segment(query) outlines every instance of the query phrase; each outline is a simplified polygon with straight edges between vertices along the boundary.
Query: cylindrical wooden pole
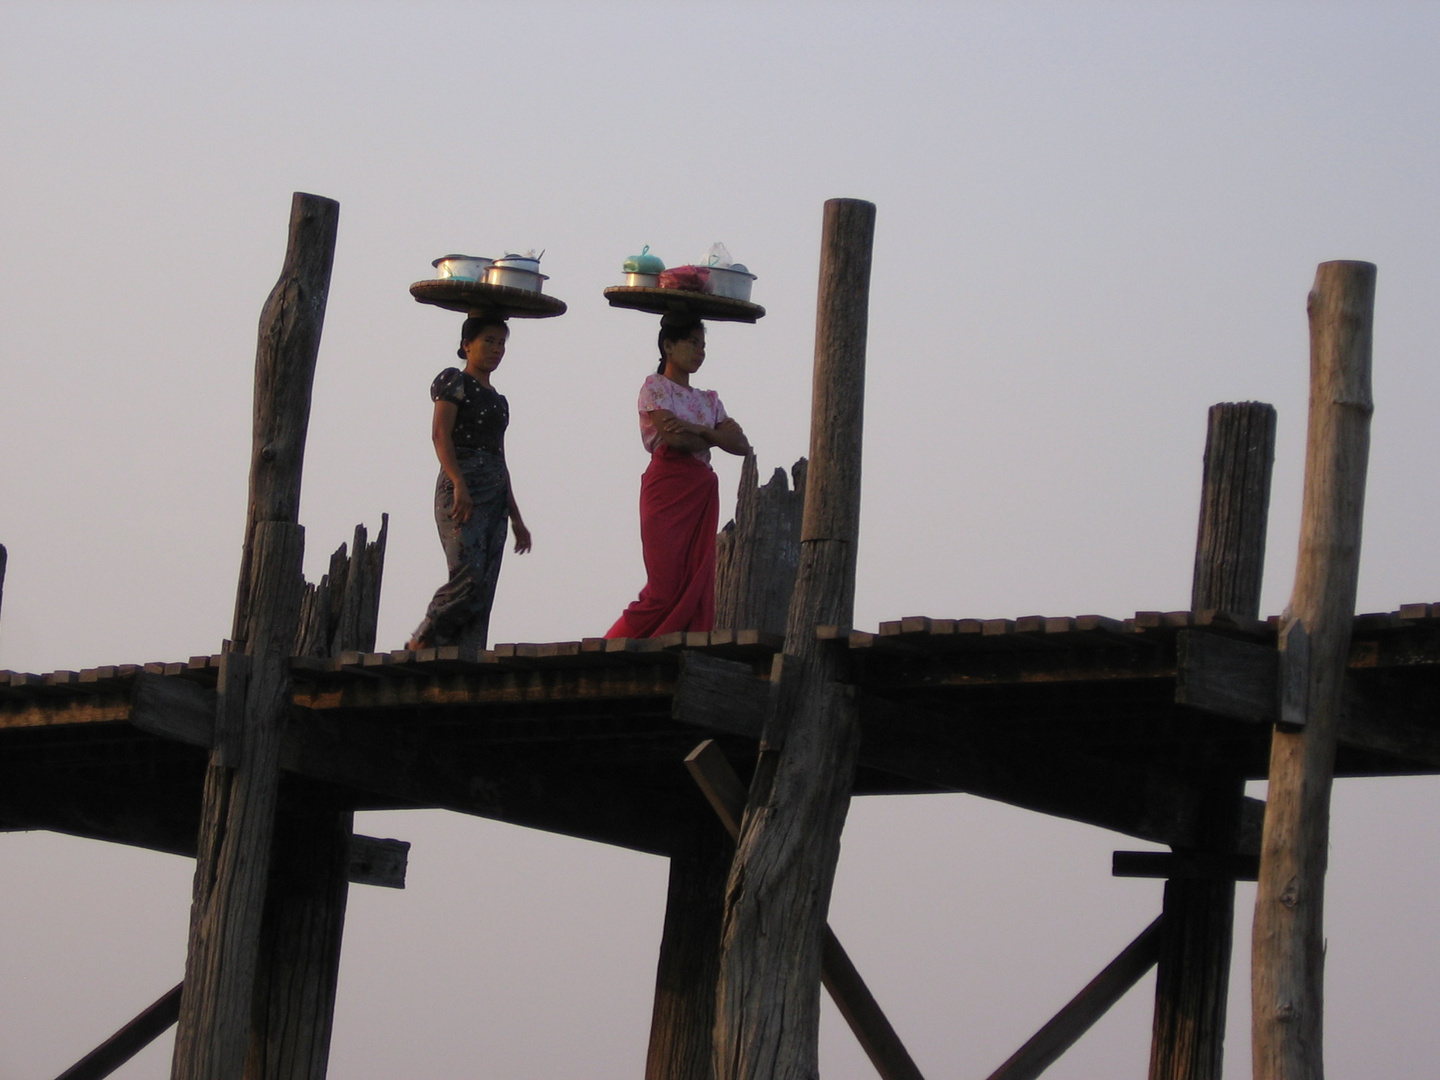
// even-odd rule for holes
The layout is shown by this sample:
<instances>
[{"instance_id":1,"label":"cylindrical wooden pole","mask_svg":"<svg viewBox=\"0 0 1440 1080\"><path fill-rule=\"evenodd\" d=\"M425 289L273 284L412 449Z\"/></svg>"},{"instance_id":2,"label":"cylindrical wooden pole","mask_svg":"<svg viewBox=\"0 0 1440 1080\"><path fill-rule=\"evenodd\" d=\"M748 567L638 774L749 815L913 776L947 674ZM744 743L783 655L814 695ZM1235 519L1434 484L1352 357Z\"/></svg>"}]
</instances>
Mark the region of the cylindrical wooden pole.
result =
<instances>
[{"instance_id":1,"label":"cylindrical wooden pole","mask_svg":"<svg viewBox=\"0 0 1440 1080\"><path fill-rule=\"evenodd\" d=\"M800 567L790 608L780 689L746 810L727 888L715 1030L715 1072L718 1080L814 1080L818 1073L818 1032L821 961L828 906L853 779L858 741L858 716L853 696L839 680L839 657L816 641L817 624L849 624L853 614L855 549L858 533L864 371L868 316L868 295L875 206L858 200L830 200L825 207L817 320L809 467L803 518Z\"/></svg>"},{"instance_id":2,"label":"cylindrical wooden pole","mask_svg":"<svg viewBox=\"0 0 1440 1080\"><path fill-rule=\"evenodd\" d=\"M697 798L685 821L678 823L670 855L669 882L644 1080L710 1080L716 987L724 890L734 845L703 801Z\"/></svg>"},{"instance_id":3,"label":"cylindrical wooden pole","mask_svg":"<svg viewBox=\"0 0 1440 1080\"><path fill-rule=\"evenodd\" d=\"M1337 728L1341 715L1357 583L1372 404L1370 370L1376 267L1370 263L1342 261L1320 264L1308 304L1311 338L1311 375L1305 481L1299 551L1294 590L1281 624L1281 721L1273 735L1252 950L1252 1058L1254 1080L1318 1080L1322 1079L1323 897Z\"/></svg>"},{"instance_id":4,"label":"cylindrical wooden pole","mask_svg":"<svg viewBox=\"0 0 1440 1080\"><path fill-rule=\"evenodd\" d=\"M1177 878L1166 883L1157 973L1149 1080L1220 1080L1233 935L1234 881ZM1192 610L1221 609L1253 620L1259 613L1276 425L1275 409L1266 403L1223 403L1210 407L1192 593ZM1243 777L1217 769L1205 781L1198 832L1199 852L1227 853L1235 851L1244 787Z\"/></svg>"},{"instance_id":5,"label":"cylindrical wooden pole","mask_svg":"<svg viewBox=\"0 0 1440 1080\"><path fill-rule=\"evenodd\" d=\"M298 192L293 199L285 264L262 312L257 350L249 509L231 646L223 666L216 746L206 773L183 994L172 1065L173 1080L240 1080L248 1050L263 911L270 869L279 777L280 735L291 704L289 661L297 633L303 589L303 530L297 523L301 474L312 387L335 243L338 203Z\"/></svg>"}]
</instances>

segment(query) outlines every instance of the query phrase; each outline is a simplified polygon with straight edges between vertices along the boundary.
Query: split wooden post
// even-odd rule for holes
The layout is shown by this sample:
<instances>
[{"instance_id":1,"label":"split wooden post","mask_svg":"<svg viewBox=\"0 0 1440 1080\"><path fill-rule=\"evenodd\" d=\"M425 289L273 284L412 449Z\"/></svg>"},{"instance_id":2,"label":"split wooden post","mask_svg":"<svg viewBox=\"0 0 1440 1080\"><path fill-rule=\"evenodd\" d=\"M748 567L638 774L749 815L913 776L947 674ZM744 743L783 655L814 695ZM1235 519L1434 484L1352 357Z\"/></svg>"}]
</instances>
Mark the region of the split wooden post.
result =
<instances>
[{"instance_id":1,"label":"split wooden post","mask_svg":"<svg viewBox=\"0 0 1440 1080\"><path fill-rule=\"evenodd\" d=\"M766 730L727 887L715 1029L715 1069L718 1080L813 1080L817 1076L820 975L826 917L853 780L859 737L857 704L852 690L841 682L843 657L817 640L817 625L849 625L853 618L856 540L858 536L863 396L874 204L839 198L825 204L818 303L809 464L801 543L801 563L790 608L778 699Z\"/></svg>"},{"instance_id":2,"label":"split wooden post","mask_svg":"<svg viewBox=\"0 0 1440 1080\"><path fill-rule=\"evenodd\" d=\"M758 468L753 454L746 457L742 469L734 520L723 528L717 538L716 583L716 627L758 630L779 635L784 633L798 564L807 463L803 457L792 466L793 487L787 484L784 471L778 467L763 488L758 482Z\"/></svg>"},{"instance_id":3,"label":"split wooden post","mask_svg":"<svg viewBox=\"0 0 1440 1080\"><path fill-rule=\"evenodd\" d=\"M1178 878L1166 882L1158 959L1149 1080L1220 1080L1233 938L1234 881ZM1276 410L1266 403L1217 403L1209 412L1191 606L1193 610L1219 609L1254 620L1259 614L1276 425ZM1196 852L1228 854L1236 850L1245 778L1216 766L1205 784Z\"/></svg>"},{"instance_id":4,"label":"split wooden post","mask_svg":"<svg viewBox=\"0 0 1440 1080\"><path fill-rule=\"evenodd\" d=\"M1327 858L1330 801L1338 727L1341 718L1358 574L1372 404L1370 371L1376 267L1364 262L1338 261L1320 264L1308 303L1311 345L1309 415L1300 542L1294 589L1280 628L1280 720L1273 734L1252 947L1252 1059L1254 1080L1322 1080L1323 895Z\"/></svg>"},{"instance_id":5,"label":"split wooden post","mask_svg":"<svg viewBox=\"0 0 1440 1080\"><path fill-rule=\"evenodd\" d=\"M290 705L289 659L297 631L303 587L303 529L297 524L300 484L314 372L333 258L339 204L299 192L293 199L285 265L261 315L257 352L249 511L232 640L222 659L217 737L205 778L185 977L172 1069L173 1080L239 1080L245 1068L260 947L261 923L269 875L279 777L280 736Z\"/></svg>"}]
</instances>

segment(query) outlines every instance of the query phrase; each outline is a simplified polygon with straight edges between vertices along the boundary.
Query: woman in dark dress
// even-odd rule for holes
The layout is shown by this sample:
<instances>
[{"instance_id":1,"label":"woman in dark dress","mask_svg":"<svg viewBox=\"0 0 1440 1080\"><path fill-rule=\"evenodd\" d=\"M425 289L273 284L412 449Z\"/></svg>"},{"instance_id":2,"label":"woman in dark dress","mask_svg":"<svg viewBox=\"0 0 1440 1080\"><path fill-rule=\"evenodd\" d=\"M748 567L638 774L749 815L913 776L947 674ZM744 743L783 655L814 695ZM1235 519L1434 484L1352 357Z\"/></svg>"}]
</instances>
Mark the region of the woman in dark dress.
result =
<instances>
[{"instance_id":1,"label":"woman in dark dress","mask_svg":"<svg viewBox=\"0 0 1440 1080\"><path fill-rule=\"evenodd\" d=\"M504 357L509 326L499 318L471 317L463 323L459 355L465 362L465 369L447 368L436 377L430 390L434 406L432 438L441 467L435 490L435 518L449 571L449 580L438 589L407 647L413 649L445 645L486 646L490 614L507 534L507 522L513 527L517 554L531 550L531 538L514 498L504 454L504 434L509 421L508 402L491 386L491 376Z\"/></svg>"}]
</instances>

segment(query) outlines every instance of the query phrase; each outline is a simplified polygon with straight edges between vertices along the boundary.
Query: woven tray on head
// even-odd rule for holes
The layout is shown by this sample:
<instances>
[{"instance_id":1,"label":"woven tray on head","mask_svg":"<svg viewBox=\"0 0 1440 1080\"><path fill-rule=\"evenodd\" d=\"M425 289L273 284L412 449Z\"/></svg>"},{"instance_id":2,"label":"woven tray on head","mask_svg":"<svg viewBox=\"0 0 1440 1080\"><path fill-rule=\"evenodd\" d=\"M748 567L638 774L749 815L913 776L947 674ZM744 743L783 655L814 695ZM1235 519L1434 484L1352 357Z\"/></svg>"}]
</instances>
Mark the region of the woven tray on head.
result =
<instances>
[{"instance_id":1,"label":"woven tray on head","mask_svg":"<svg viewBox=\"0 0 1440 1080\"><path fill-rule=\"evenodd\" d=\"M765 308L750 302L686 290L623 286L615 286L604 289L604 295L612 306L639 310L655 314L689 314L708 320L754 323L766 314Z\"/></svg>"},{"instance_id":2,"label":"woven tray on head","mask_svg":"<svg viewBox=\"0 0 1440 1080\"><path fill-rule=\"evenodd\" d=\"M412 283L410 293L418 302L468 314L493 314L505 317L536 319L553 317L566 313L567 305L555 297L512 287L445 279L429 279Z\"/></svg>"}]
</instances>

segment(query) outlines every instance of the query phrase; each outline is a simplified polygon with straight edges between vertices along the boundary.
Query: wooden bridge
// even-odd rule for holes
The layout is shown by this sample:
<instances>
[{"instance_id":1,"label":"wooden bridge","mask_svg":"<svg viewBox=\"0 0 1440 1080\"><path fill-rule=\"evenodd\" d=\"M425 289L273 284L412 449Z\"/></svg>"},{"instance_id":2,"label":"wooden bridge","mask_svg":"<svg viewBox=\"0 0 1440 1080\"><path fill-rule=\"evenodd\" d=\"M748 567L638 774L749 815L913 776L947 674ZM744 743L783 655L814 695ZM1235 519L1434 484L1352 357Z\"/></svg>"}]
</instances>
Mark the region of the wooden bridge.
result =
<instances>
[{"instance_id":1,"label":"wooden bridge","mask_svg":"<svg viewBox=\"0 0 1440 1080\"><path fill-rule=\"evenodd\" d=\"M763 1080L814 1075L813 1021L779 1025L781 1011L816 1012L821 978L885 1080L919 1080L921 1073L824 922L840 829L850 795L963 791L1170 846L1170 852L1116 852L1115 873L1168 879L1163 911L1106 969L991 1078L1036 1077L1151 967L1159 964L1151 1078L1219 1078L1236 879L1260 879L1261 901L1297 919L1318 903L1325 863L1305 855L1325 826L1330 778L1440 772L1440 604L1356 617L1352 612L1365 453L1316 435L1368 414L1368 307L1343 299L1347 345L1317 347L1318 363L1364 363L1364 394L1319 394L1313 405L1306 534L1296 595L1285 618L1257 618L1275 421L1269 405L1215 406L1211 415L1191 611L985 620L908 617L866 633L852 628L866 294L873 206L839 199L826 206L810 468L761 488L748 461L735 522L721 538L720 613L731 629L662 637L373 652L385 534L338 552L320 586L302 586L296 509L310 385L333 249L336 204L297 195L285 270L261 320L250 515L234 631L222 654L185 661L34 674L0 672L0 830L45 829L198 857L186 980L64 1076L103 1077L177 1019L176 1078L323 1078L348 883L403 886L405 843L353 836L355 810L437 807L668 856L672 869L646 1080ZM1257 932L1256 1077L1317 1077L1319 1020L1317 921ZM1322 529L1315 472L1344 505ZM1271 779L1271 807L1243 796L1246 779ZM1306 761L1297 773L1280 757L1288 746ZM1322 419L1337 399L1345 422Z\"/></svg>"}]
</instances>

